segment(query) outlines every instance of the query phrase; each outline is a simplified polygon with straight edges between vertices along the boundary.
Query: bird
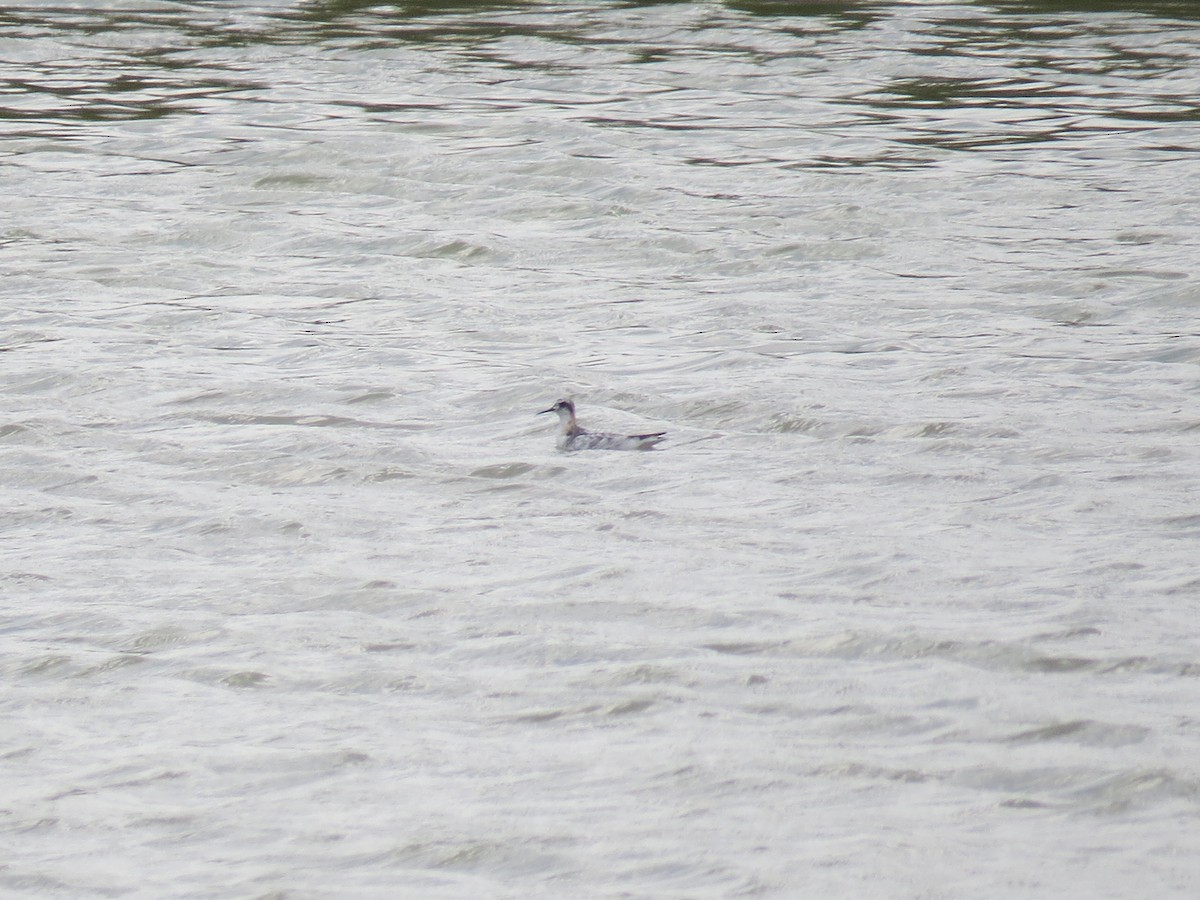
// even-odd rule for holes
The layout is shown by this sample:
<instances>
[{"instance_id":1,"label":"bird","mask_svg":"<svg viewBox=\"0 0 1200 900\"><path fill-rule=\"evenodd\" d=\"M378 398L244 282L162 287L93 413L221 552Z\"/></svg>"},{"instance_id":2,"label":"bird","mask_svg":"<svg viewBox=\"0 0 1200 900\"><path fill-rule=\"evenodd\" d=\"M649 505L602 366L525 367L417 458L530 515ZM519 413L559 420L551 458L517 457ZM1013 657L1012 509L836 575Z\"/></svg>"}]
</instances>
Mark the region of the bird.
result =
<instances>
[{"instance_id":1,"label":"bird","mask_svg":"<svg viewBox=\"0 0 1200 900\"><path fill-rule=\"evenodd\" d=\"M561 430L557 440L558 449L568 451L595 449L628 450L650 450L665 438L666 432L632 435L624 435L600 432L590 432L577 424L574 403L568 399L560 399L550 408L540 411L537 415L557 413Z\"/></svg>"}]
</instances>

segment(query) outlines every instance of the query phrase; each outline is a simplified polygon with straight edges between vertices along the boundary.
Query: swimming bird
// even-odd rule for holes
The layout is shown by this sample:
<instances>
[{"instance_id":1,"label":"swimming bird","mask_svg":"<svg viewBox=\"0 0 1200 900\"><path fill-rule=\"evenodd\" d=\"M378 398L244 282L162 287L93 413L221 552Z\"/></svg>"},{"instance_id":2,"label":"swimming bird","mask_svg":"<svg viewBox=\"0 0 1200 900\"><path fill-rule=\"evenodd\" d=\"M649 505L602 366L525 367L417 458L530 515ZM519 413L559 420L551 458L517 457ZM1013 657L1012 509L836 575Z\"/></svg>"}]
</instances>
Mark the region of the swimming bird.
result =
<instances>
[{"instance_id":1,"label":"swimming bird","mask_svg":"<svg viewBox=\"0 0 1200 900\"><path fill-rule=\"evenodd\" d=\"M571 451L593 449L634 450L648 450L654 448L660 441L664 440L666 432L632 435L623 435L599 432L590 432L577 424L575 407L572 401L567 399L560 399L554 405L538 414L558 413L560 430L556 446L561 450Z\"/></svg>"}]
</instances>

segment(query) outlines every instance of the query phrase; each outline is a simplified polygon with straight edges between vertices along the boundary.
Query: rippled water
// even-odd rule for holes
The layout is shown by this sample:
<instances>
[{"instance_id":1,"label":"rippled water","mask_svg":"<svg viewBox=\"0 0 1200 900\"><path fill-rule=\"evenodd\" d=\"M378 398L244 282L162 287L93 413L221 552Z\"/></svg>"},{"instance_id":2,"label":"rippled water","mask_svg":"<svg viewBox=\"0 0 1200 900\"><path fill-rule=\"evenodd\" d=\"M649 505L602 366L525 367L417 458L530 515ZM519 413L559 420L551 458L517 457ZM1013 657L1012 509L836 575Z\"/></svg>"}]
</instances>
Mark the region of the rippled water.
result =
<instances>
[{"instance_id":1,"label":"rippled water","mask_svg":"<svg viewBox=\"0 0 1200 900\"><path fill-rule=\"evenodd\" d=\"M1200 662L1195 633L1200 483L1200 230L1200 20L1190 2L385 4L330 2L15 4L0 10L0 161L3 167L0 472L4 500L0 888L10 897L1193 897L1200 888ZM570 395L591 427L672 434L663 452L558 454L543 407Z\"/></svg>"}]
</instances>

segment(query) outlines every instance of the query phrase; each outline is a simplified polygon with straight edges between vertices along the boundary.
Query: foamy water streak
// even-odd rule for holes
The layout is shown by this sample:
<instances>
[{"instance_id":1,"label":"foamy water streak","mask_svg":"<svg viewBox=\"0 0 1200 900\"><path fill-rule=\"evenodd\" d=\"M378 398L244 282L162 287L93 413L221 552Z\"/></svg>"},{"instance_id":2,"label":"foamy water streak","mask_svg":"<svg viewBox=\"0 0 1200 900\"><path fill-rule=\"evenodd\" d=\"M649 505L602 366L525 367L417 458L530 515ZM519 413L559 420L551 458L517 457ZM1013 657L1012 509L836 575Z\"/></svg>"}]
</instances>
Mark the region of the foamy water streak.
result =
<instances>
[{"instance_id":1,"label":"foamy water streak","mask_svg":"<svg viewBox=\"0 0 1200 900\"><path fill-rule=\"evenodd\" d=\"M1195 87L1200 28L1189 5L1164 2L1106 14L1065 4L458 5L278 4L11 5L0 15L6 178L0 449L6 519L3 628L5 896L865 896L1192 897L1197 879L1197 655L1193 635L1198 482ZM663 453L558 453L542 409L560 395L577 399L589 425L625 434L670 431Z\"/></svg>"}]
</instances>

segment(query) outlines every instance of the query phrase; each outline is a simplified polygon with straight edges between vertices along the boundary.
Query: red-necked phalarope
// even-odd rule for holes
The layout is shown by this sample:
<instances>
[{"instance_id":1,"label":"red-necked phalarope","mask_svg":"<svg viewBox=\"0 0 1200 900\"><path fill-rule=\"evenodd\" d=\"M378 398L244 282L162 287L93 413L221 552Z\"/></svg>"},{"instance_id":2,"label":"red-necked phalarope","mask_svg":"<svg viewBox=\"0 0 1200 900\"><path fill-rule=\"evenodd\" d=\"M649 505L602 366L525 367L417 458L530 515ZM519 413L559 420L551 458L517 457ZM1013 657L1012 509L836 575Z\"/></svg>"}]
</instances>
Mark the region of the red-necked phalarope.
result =
<instances>
[{"instance_id":1,"label":"red-necked phalarope","mask_svg":"<svg viewBox=\"0 0 1200 900\"><path fill-rule=\"evenodd\" d=\"M635 435L622 435L609 433L589 432L577 424L574 404L570 400L560 399L551 407L537 414L558 413L561 431L557 441L558 449L569 451L595 449L632 450L648 450L654 448L660 441L664 440L666 432Z\"/></svg>"}]
</instances>

